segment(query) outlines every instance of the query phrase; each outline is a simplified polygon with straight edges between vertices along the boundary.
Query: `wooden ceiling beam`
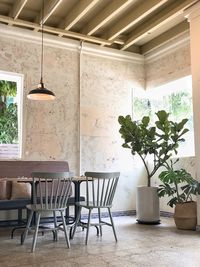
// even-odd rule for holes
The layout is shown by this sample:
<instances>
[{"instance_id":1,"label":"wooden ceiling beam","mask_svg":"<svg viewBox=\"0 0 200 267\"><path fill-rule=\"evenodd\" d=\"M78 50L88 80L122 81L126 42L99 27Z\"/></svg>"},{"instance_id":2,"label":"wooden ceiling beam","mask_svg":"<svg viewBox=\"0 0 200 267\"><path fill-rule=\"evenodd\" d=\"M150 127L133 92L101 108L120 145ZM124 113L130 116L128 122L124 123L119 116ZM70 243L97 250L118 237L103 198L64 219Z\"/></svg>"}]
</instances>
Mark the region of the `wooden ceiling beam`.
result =
<instances>
[{"instance_id":1,"label":"wooden ceiling beam","mask_svg":"<svg viewBox=\"0 0 200 267\"><path fill-rule=\"evenodd\" d=\"M27 2L29 0L15 0L14 3L14 5L9 14L9 16L13 18L13 19L17 19L20 13Z\"/></svg>"},{"instance_id":2,"label":"wooden ceiling beam","mask_svg":"<svg viewBox=\"0 0 200 267\"><path fill-rule=\"evenodd\" d=\"M87 41L92 43L108 45L109 46L114 42L110 41L104 39L91 36L84 35L82 34L64 30L60 29L54 27L44 26L44 32L70 37L71 37L75 39ZM39 30L41 29L41 26L38 24L18 19L14 20L13 18L8 18L10 17L0 15L0 21L8 24L12 24L18 26L24 27L32 29Z\"/></svg>"},{"instance_id":3,"label":"wooden ceiling beam","mask_svg":"<svg viewBox=\"0 0 200 267\"><path fill-rule=\"evenodd\" d=\"M88 35L91 35L117 15L120 12L132 2L132 0L116 0L112 2L111 2L96 16L85 26L83 31L81 32Z\"/></svg>"},{"instance_id":4,"label":"wooden ceiling beam","mask_svg":"<svg viewBox=\"0 0 200 267\"><path fill-rule=\"evenodd\" d=\"M137 23L141 20L146 16L153 12L156 9L168 1L168 0L153 0L149 1L144 1L139 5L130 10L126 16L125 16L118 21L108 32L104 38L111 40L115 39L115 38L128 29Z\"/></svg>"},{"instance_id":5,"label":"wooden ceiling beam","mask_svg":"<svg viewBox=\"0 0 200 267\"><path fill-rule=\"evenodd\" d=\"M81 0L79 4L75 5L75 7L70 11L68 16L60 23L59 27L63 29L68 30L73 27L76 23L88 13L88 11L92 9L100 0Z\"/></svg>"},{"instance_id":6,"label":"wooden ceiling beam","mask_svg":"<svg viewBox=\"0 0 200 267\"><path fill-rule=\"evenodd\" d=\"M178 24L169 30L161 34L152 40L145 44L140 47L141 51L142 54L144 55L158 47L177 37L185 32L189 31L189 22L186 20Z\"/></svg>"},{"instance_id":7,"label":"wooden ceiling beam","mask_svg":"<svg viewBox=\"0 0 200 267\"><path fill-rule=\"evenodd\" d=\"M122 47L121 50L125 50L135 43L140 40L146 35L157 29L163 25L167 23L178 15L182 13L185 8L186 8L195 2L197 2L194 0L177 0L163 10L162 10L151 18L146 21L136 28L129 34L128 38L125 43Z\"/></svg>"},{"instance_id":8,"label":"wooden ceiling beam","mask_svg":"<svg viewBox=\"0 0 200 267\"><path fill-rule=\"evenodd\" d=\"M41 24L46 22L47 20L53 13L56 9L62 2L64 0L52 0L48 1L48 4L45 4L44 9L44 15L42 14L42 10L41 10L39 15L35 22Z\"/></svg>"}]
</instances>

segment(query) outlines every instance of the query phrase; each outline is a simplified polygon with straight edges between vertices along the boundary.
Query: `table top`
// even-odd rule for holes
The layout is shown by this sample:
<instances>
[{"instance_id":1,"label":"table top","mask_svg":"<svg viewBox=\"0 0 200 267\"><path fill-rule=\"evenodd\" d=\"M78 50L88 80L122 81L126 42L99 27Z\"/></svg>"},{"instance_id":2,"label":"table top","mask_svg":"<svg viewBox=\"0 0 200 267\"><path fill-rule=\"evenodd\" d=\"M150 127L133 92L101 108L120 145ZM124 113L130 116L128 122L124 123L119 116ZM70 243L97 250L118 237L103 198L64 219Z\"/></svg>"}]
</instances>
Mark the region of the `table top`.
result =
<instances>
[{"instance_id":1,"label":"table top","mask_svg":"<svg viewBox=\"0 0 200 267\"><path fill-rule=\"evenodd\" d=\"M12 181L27 182L31 182L32 180L32 178L30 177L12 177L14 178L10 177L12 178L0 178L0 181ZM72 176L72 180L73 182L80 181L84 181L86 180L86 176L74 176L73 178Z\"/></svg>"}]
</instances>

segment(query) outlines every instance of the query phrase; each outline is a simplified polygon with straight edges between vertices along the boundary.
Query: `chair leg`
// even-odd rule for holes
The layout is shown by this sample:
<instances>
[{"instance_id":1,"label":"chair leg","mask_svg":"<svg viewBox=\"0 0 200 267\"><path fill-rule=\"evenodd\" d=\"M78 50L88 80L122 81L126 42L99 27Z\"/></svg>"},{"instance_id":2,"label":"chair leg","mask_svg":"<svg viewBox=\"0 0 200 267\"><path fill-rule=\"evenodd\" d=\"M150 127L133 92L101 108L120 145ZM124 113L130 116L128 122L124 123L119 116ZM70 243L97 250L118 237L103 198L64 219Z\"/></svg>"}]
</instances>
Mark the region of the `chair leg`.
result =
<instances>
[{"instance_id":1,"label":"chair leg","mask_svg":"<svg viewBox=\"0 0 200 267\"><path fill-rule=\"evenodd\" d=\"M54 226L55 230L53 232L54 237L54 241L58 241L58 231L57 220L56 213L57 212L53 211L54 221Z\"/></svg>"},{"instance_id":2,"label":"chair leg","mask_svg":"<svg viewBox=\"0 0 200 267\"><path fill-rule=\"evenodd\" d=\"M102 236L102 232L101 219L101 210L102 209L98 208L98 212L99 222L100 236Z\"/></svg>"},{"instance_id":3,"label":"chair leg","mask_svg":"<svg viewBox=\"0 0 200 267\"><path fill-rule=\"evenodd\" d=\"M65 219L67 224L69 224L70 220L69 222L69 206L68 206L65 211Z\"/></svg>"},{"instance_id":4,"label":"chair leg","mask_svg":"<svg viewBox=\"0 0 200 267\"><path fill-rule=\"evenodd\" d=\"M66 241L68 248L70 248L70 244L69 239L67 232L67 228L64 215L63 212L64 211L60 211L62 219L64 231Z\"/></svg>"},{"instance_id":5,"label":"chair leg","mask_svg":"<svg viewBox=\"0 0 200 267\"><path fill-rule=\"evenodd\" d=\"M88 219L87 226L86 238L85 243L87 246L89 233L90 225L91 215L92 209L89 209Z\"/></svg>"},{"instance_id":6,"label":"chair leg","mask_svg":"<svg viewBox=\"0 0 200 267\"><path fill-rule=\"evenodd\" d=\"M30 228L31 220L32 222L33 214L34 212L31 210L29 215L25 231L22 233L21 238L21 246L23 244L27 236L29 228Z\"/></svg>"},{"instance_id":7,"label":"chair leg","mask_svg":"<svg viewBox=\"0 0 200 267\"><path fill-rule=\"evenodd\" d=\"M40 213L36 214L38 215L36 221L35 230L33 238L32 247L31 253L32 252L36 251L35 250L35 249L37 238L39 226L41 213L40 215Z\"/></svg>"},{"instance_id":8,"label":"chair leg","mask_svg":"<svg viewBox=\"0 0 200 267\"><path fill-rule=\"evenodd\" d=\"M114 225L114 223L111 212L110 208L108 208L109 216L110 216L110 220L112 227L114 235L114 236L117 243L117 237Z\"/></svg>"},{"instance_id":9,"label":"chair leg","mask_svg":"<svg viewBox=\"0 0 200 267\"><path fill-rule=\"evenodd\" d=\"M21 225L22 223L22 209L18 209L18 226L14 227L11 232L11 239L13 239L15 230L25 227Z\"/></svg>"},{"instance_id":10,"label":"chair leg","mask_svg":"<svg viewBox=\"0 0 200 267\"><path fill-rule=\"evenodd\" d=\"M82 207L79 206L79 207L77 215L75 222L74 227L72 231L72 233L70 237L71 237L72 240L76 231L76 229L80 220L81 216L81 211Z\"/></svg>"}]
</instances>

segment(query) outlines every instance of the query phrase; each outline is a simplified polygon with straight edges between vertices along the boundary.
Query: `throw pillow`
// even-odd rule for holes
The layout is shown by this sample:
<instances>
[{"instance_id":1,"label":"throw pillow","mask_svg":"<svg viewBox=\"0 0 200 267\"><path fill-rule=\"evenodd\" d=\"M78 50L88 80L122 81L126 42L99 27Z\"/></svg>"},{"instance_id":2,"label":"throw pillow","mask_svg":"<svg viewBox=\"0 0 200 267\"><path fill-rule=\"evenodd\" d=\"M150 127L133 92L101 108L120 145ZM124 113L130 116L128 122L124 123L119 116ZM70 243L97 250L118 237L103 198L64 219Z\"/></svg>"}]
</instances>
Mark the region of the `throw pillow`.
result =
<instances>
[{"instance_id":1,"label":"throw pillow","mask_svg":"<svg viewBox=\"0 0 200 267\"><path fill-rule=\"evenodd\" d=\"M17 199L26 198L30 199L31 197L31 184L27 182L26 183L22 182L13 181L12 184L12 190L11 199Z\"/></svg>"},{"instance_id":2,"label":"throw pillow","mask_svg":"<svg viewBox=\"0 0 200 267\"><path fill-rule=\"evenodd\" d=\"M0 180L0 200L4 200L7 199L7 190L6 185L7 181L6 180L2 180L1 182Z\"/></svg>"}]
</instances>

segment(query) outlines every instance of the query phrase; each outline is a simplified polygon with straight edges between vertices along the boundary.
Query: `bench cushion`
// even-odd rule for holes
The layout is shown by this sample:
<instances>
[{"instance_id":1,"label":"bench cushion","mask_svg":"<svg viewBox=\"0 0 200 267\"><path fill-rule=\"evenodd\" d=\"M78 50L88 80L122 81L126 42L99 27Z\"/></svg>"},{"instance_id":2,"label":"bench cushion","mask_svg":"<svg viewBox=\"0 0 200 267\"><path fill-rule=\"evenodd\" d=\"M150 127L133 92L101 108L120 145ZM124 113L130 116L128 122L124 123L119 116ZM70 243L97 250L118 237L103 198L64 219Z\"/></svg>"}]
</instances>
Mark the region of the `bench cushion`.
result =
<instances>
[{"instance_id":1,"label":"bench cushion","mask_svg":"<svg viewBox=\"0 0 200 267\"><path fill-rule=\"evenodd\" d=\"M26 206L27 205L31 203L31 199L17 199L15 200L1 200L0 203L0 210L4 210L19 209L25 208Z\"/></svg>"},{"instance_id":2,"label":"bench cushion","mask_svg":"<svg viewBox=\"0 0 200 267\"><path fill-rule=\"evenodd\" d=\"M32 161L14 160L10 160L8 161L0 161L0 210L3 210L22 209L26 208L26 205L31 204L31 199L29 198L11 199L12 187L12 182L10 181L6 181L6 184L4 178L6 178L31 177L31 173L34 172L65 172L69 171L69 166L67 161Z\"/></svg>"}]
</instances>

